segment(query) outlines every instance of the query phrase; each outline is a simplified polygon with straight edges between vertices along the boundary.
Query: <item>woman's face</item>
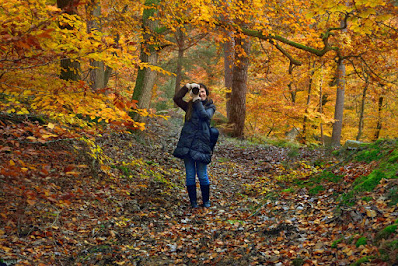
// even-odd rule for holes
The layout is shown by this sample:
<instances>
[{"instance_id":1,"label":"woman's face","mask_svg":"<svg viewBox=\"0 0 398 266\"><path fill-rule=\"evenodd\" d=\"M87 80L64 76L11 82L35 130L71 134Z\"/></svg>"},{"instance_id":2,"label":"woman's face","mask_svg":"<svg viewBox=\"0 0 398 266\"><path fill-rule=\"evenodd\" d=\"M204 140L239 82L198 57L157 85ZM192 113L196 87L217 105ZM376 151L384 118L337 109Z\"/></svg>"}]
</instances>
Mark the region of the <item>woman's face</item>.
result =
<instances>
[{"instance_id":1,"label":"woman's face","mask_svg":"<svg viewBox=\"0 0 398 266\"><path fill-rule=\"evenodd\" d=\"M199 92L199 96L203 102L204 99L205 101L207 97L206 90L204 88L200 88Z\"/></svg>"}]
</instances>

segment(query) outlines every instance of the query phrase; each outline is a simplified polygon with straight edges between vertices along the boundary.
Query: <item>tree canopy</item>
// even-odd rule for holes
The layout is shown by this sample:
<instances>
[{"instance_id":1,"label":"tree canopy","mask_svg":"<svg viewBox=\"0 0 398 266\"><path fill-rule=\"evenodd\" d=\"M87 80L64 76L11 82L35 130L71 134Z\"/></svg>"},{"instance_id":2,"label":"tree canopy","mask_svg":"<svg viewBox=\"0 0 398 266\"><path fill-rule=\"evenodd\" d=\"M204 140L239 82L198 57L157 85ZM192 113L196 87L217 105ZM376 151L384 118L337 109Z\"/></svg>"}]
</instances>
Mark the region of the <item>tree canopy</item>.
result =
<instances>
[{"instance_id":1,"label":"tree canopy","mask_svg":"<svg viewBox=\"0 0 398 266\"><path fill-rule=\"evenodd\" d=\"M37 0L29 2L13 1L2 2L0 15L2 20L0 59L0 81L2 92L2 112L24 115L43 115L65 127L100 127L106 125L121 129L144 129L144 122L133 121L135 111L144 116L155 113L157 104L170 105L169 86L175 83L176 68L172 62L177 58L178 44L173 36L185 34L190 54L184 53L185 61L178 76L178 82L207 81L220 106L219 111L226 116L222 64L222 60L207 62L204 58L219 56L224 42L241 39L251 41L250 50L241 49L239 43L234 46L236 53L234 65L239 66L239 61L247 57L248 67L247 91L237 95L243 100L234 105L247 104L247 112L240 114L246 107L237 109L234 117L243 118L242 133L247 137L261 136L280 137L292 128L299 129L305 141L331 134L331 130L336 121L342 122L342 139L352 138L361 126L362 140L373 140L378 125L382 125L378 137L395 137L395 133L387 128L396 126L396 66L397 6L394 1L290 1L145 1L62 1L54 2ZM139 74L144 68L160 74L154 81L146 84L148 88L141 91L145 73ZM346 93L345 100L335 99L337 83ZM102 76L101 88L95 88L95 78L101 69ZM339 60L347 70L344 76L337 76ZM156 22L157 27L147 27L141 22L145 19ZM364 85L369 88L361 105L360 96ZM214 51L215 55L203 54L202 45ZM157 57L148 61L142 57L157 53ZM235 85L232 92L241 90L241 85ZM384 99L379 109L380 96ZM362 104L362 120L359 110ZM339 111L341 116L334 116Z\"/></svg>"}]
</instances>

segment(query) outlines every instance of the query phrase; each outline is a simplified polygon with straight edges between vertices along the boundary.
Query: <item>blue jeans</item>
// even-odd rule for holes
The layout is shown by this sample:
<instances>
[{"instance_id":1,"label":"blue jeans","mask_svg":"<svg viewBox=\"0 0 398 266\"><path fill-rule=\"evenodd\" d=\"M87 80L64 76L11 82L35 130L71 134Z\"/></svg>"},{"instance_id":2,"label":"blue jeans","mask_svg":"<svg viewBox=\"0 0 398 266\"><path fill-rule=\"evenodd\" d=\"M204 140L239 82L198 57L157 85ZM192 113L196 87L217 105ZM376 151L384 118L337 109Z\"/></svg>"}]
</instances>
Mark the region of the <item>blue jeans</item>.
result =
<instances>
[{"instance_id":1,"label":"blue jeans","mask_svg":"<svg viewBox=\"0 0 398 266\"><path fill-rule=\"evenodd\" d=\"M197 174L200 184L201 185L208 185L210 184L209 179L207 173L207 164L195 161L191 158L185 158L184 160L186 171L186 185L188 186L197 184L196 183L196 176Z\"/></svg>"}]
</instances>

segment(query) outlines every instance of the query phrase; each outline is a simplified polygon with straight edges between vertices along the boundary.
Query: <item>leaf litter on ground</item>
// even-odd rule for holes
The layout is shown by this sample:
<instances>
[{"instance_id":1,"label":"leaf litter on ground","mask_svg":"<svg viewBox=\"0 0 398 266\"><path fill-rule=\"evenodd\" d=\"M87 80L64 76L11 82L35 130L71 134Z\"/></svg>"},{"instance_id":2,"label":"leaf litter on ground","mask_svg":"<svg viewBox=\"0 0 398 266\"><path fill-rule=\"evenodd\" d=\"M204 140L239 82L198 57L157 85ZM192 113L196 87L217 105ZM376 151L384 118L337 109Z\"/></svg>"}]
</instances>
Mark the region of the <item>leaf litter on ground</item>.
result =
<instances>
[{"instance_id":1,"label":"leaf litter on ground","mask_svg":"<svg viewBox=\"0 0 398 266\"><path fill-rule=\"evenodd\" d=\"M177 142L182 118L172 112L169 120L153 118L148 120L146 132L130 134L105 133L95 139L95 145L101 148L95 158L89 155L88 144L76 139L50 142L56 136L49 136L46 142L32 142L19 132L27 131L27 125L15 125L13 130L2 130L0 178L1 188L0 207L0 259L9 264L26 265L168 265L190 265L195 264L230 265L347 265L364 258L376 261L381 251L375 241L376 233L398 220L398 206L389 206L385 200L386 188L396 180L385 180L372 192L365 192L370 201L361 200L354 206L339 205L339 196L347 191L358 177L370 173L376 165L353 162L335 168L337 159L332 156L330 150L301 148L292 154L288 148L235 140L222 136L216 147L212 162L209 167L212 207L193 209L189 207L185 184L183 163L171 155ZM327 179L318 178L325 168L331 171ZM365 236L370 241L358 246L357 241Z\"/></svg>"}]
</instances>

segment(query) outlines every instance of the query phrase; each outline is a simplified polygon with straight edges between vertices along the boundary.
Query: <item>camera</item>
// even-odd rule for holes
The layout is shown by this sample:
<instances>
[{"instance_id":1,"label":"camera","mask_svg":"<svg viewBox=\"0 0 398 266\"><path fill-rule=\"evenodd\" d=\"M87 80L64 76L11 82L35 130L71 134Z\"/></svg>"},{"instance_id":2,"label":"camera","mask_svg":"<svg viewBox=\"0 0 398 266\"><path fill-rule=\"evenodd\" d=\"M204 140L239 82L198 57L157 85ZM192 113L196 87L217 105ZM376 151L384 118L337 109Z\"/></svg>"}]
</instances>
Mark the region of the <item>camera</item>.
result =
<instances>
[{"instance_id":1,"label":"camera","mask_svg":"<svg viewBox=\"0 0 398 266\"><path fill-rule=\"evenodd\" d=\"M192 90L192 94L197 95L199 94L199 87L193 87Z\"/></svg>"}]
</instances>

